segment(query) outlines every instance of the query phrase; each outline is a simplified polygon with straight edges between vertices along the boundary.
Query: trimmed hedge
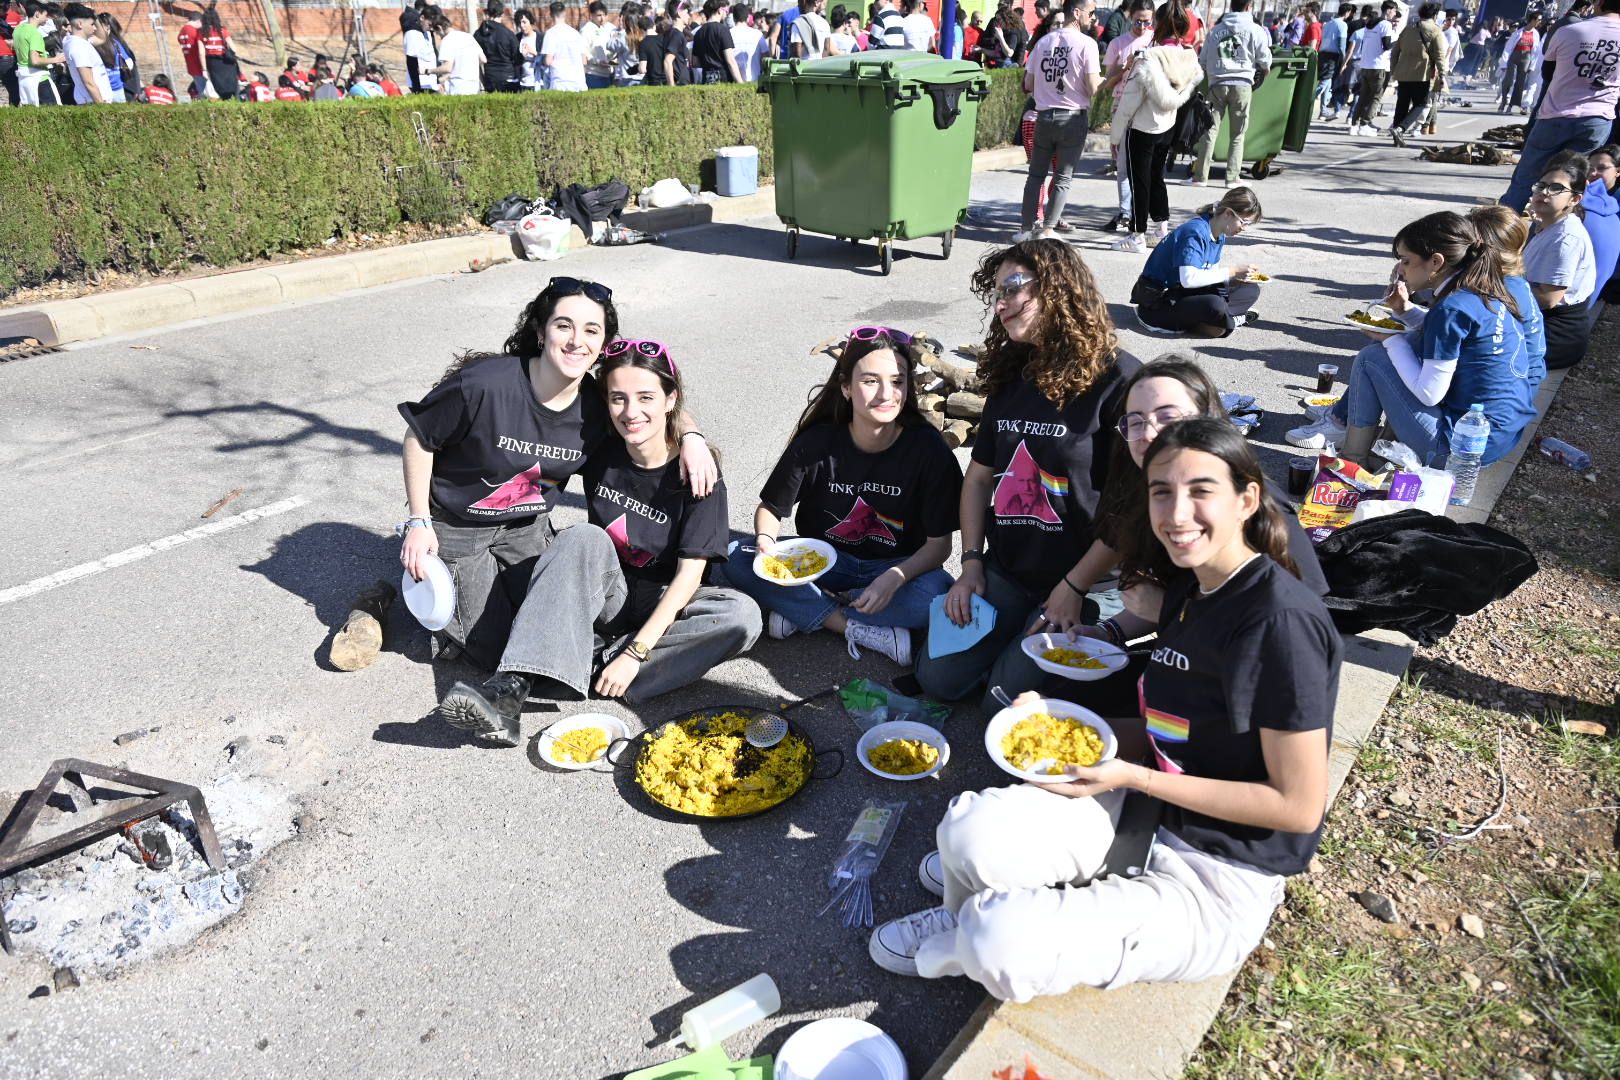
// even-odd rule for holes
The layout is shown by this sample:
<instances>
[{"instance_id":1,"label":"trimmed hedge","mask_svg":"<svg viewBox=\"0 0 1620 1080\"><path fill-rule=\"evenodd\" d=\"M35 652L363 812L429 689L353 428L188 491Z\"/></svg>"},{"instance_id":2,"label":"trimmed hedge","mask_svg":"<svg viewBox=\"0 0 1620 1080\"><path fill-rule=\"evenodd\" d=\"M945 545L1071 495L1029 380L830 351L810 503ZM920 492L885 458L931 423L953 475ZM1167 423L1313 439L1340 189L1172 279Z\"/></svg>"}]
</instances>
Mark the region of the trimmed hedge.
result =
<instances>
[{"instance_id":1,"label":"trimmed hedge","mask_svg":"<svg viewBox=\"0 0 1620 1080\"><path fill-rule=\"evenodd\" d=\"M81 278L102 270L163 272L194 264L228 266L319 243L335 235L385 232L410 217L474 215L509 192L549 194L556 183L596 184L618 176L635 190L667 175L694 182L716 146L758 145L762 174L771 175L770 104L754 87L720 86L592 91L588 93L373 99L326 103L216 104L172 108L110 107L0 110L0 162L6 162L0 209L0 294L59 278ZM1014 139L1023 99L1016 71L991 72L992 94L980 105L976 142L981 149ZM432 144L424 155L411 120L420 111Z\"/></svg>"}]
</instances>

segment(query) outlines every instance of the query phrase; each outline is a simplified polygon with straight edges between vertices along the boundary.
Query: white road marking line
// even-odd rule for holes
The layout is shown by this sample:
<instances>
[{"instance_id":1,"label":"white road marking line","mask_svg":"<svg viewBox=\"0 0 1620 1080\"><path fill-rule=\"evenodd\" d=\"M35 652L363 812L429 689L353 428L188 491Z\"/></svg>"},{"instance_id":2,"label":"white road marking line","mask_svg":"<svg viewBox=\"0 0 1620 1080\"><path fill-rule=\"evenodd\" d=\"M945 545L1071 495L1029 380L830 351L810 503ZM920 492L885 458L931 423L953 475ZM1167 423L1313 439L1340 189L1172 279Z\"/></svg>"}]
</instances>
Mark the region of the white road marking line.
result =
<instances>
[{"instance_id":1,"label":"white road marking line","mask_svg":"<svg viewBox=\"0 0 1620 1080\"><path fill-rule=\"evenodd\" d=\"M62 461L74 457L107 449L116 446L153 437L162 433L162 431L152 431L93 446L76 449L55 456L22 463L16 467L24 469L37 467Z\"/></svg>"},{"instance_id":2,"label":"white road marking line","mask_svg":"<svg viewBox=\"0 0 1620 1080\"><path fill-rule=\"evenodd\" d=\"M0 591L0 606L5 604L57 588L79 579L134 562L187 543L234 529L261 519L284 513L305 505L309 500L303 496L294 496L276 503L245 511L239 514L127 549L94 561L85 563Z\"/></svg>"}]
</instances>

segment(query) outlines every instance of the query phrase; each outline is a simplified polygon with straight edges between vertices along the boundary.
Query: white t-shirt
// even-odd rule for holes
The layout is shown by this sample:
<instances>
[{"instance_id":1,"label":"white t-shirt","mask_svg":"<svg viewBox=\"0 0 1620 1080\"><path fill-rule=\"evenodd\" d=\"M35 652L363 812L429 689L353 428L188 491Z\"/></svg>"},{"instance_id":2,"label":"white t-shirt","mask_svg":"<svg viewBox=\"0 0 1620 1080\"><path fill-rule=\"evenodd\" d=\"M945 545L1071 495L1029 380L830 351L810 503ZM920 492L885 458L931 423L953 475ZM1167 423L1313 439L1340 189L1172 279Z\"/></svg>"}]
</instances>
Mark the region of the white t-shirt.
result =
<instances>
[{"instance_id":1,"label":"white t-shirt","mask_svg":"<svg viewBox=\"0 0 1620 1080\"><path fill-rule=\"evenodd\" d=\"M87 40L71 34L64 38L63 46L75 91L75 101L79 104L93 104L94 100L86 88L80 69L89 68L103 102L112 102L112 93L107 70L97 51Z\"/></svg>"},{"instance_id":2,"label":"white t-shirt","mask_svg":"<svg viewBox=\"0 0 1620 1080\"><path fill-rule=\"evenodd\" d=\"M1367 28L1363 35L1357 65L1359 70L1389 70L1391 65L1390 52L1398 32L1387 19L1381 21L1375 26Z\"/></svg>"},{"instance_id":3,"label":"white t-shirt","mask_svg":"<svg viewBox=\"0 0 1620 1080\"><path fill-rule=\"evenodd\" d=\"M578 30L586 56L586 69L588 73L602 77L609 77L613 75L616 54L613 47L613 38L616 32L615 28L605 23L600 26L588 19Z\"/></svg>"},{"instance_id":4,"label":"white t-shirt","mask_svg":"<svg viewBox=\"0 0 1620 1080\"><path fill-rule=\"evenodd\" d=\"M579 31L564 23L558 23L546 31L540 49L541 55L548 63L550 74L549 88L553 90L582 91L587 89L585 78L585 42Z\"/></svg>"},{"instance_id":5,"label":"white t-shirt","mask_svg":"<svg viewBox=\"0 0 1620 1080\"><path fill-rule=\"evenodd\" d=\"M748 25L733 25L731 30L735 51L735 58L740 76L744 82L757 82L761 69L761 52L765 36L758 30Z\"/></svg>"},{"instance_id":6,"label":"white t-shirt","mask_svg":"<svg viewBox=\"0 0 1620 1080\"><path fill-rule=\"evenodd\" d=\"M424 90L436 90L438 86L438 77L429 73L430 69L439 65L431 41L425 33L417 28L405 32L403 44L405 56L417 58L420 84Z\"/></svg>"},{"instance_id":7,"label":"white t-shirt","mask_svg":"<svg viewBox=\"0 0 1620 1080\"><path fill-rule=\"evenodd\" d=\"M439 45L440 65L449 64L453 67L444 80L444 92L451 95L473 95L481 92L481 67L484 57L481 47L469 32L453 29L445 34Z\"/></svg>"},{"instance_id":8,"label":"white t-shirt","mask_svg":"<svg viewBox=\"0 0 1620 1080\"><path fill-rule=\"evenodd\" d=\"M928 51L931 39L937 34L932 21L927 15L920 12L915 12L904 17L901 24L903 34L905 41L905 48L916 51Z\"/></svg>"},{"instance_id":9,"label":"white t-shirt","mask_svg":"<svg viewBox=\"0 0 1620 1080\"><path fill-rule=\"evenodd\" d=\"M828 41L833 55L846 55L858 50L858 41L851 35L841 32L835 32L829 37Z\"/></svg>"},{"instance_id":10,"label":"white t-shirt","mask_svg":"<svg viewBox=\"0 0 1620 1080\"><path fill-rule=\"evenodd\" d=\"M822 54L825 42L830 33L830 27L825 18L815 12L801 12L798 18L793 21L790 31L790 42L804 45L805 59L819 58Z\"/></svg>"}]
</instances>

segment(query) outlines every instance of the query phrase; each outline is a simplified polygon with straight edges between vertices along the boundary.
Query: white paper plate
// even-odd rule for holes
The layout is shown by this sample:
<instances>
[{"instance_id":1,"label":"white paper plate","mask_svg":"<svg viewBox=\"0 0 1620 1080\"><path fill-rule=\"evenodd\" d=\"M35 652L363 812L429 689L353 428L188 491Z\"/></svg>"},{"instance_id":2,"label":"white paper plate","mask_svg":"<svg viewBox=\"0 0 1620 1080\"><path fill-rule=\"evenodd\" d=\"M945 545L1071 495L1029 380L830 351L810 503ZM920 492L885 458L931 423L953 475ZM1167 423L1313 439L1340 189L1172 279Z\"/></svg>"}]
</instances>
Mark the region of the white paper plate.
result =
<instances>
[{"instance_id":1,"label":"white paper plate","mask_svg":"<svg viewBox=\"0 0 1620 1080\"><path fill-rule=\"evenodd\" d=\"M1364 332L1386 336L1392 336L1404 332L1404 326L1400 329L1393 329L1371 326L1358 322L1350 317L1352 313L1347 313L1341 317L1346 324ZM1377 305L1373 305L1363 310L1375 318L1390 318L1398 322L1390 311Z\"/></svg>"},{"instance_id":2,"label":"white paper plate","mask_svg":"<svg viewBox=\"0 0 1620 1080\"><path fill-rule=\"evenodd\" d=\"M1016 723L1034 714L1044 712L1060 718L1078 720L1096 729L1104 744L1099 762L1108 760L1117 756L1118 748L1117 740L1110 726L1095 713L1074 703L1058 699L1039 698L1027 704L1004 708L993 717L986 728L985 743L989 756L1000 768L1019 779L1039 783L1059 783L1067 781L1067 776L1025 771L1016 767L1006 759L1001 750L1002 739Z\"/></svg>"},{"instance_id":3,"label":"white paper plate","mask_svg":"<svg viewBox=\"0 0 1620 1080\"><path fill-rule=\"evenodd\" d=\"M862 1020L844 1017L816 1020L799 1029L782 1045L775 1058L775 1080L910 1080L903 1054L894 1040L879 1028Z\"/></svg>"},{"instance_id":4,"label":"white paper plate","mask_svg":"<svg viewBox=\"0 0 1620 1080\"><path fill-rule=\"evenodd\" d=\"M450 623L456 608L456 587L448 566L436 554L423 554L422 561L426 571L421 581L415 581L408 570L402 573L401 591L410 612L422 626L430 631L440 631Z\"/></svg>"},{"instance_id":5,"label":"white paper plate","mask_svg":"<svg viewBox=\"0 0 1620 1080\"><path fill-rule=\"evenodd\" d=\"M612 715L587 713L575 715L553 724L540 733L536 744L539 754L546 763L560 769L573 771L589 769L605 760L605 754L590 762L580 763L560 757L557 753L556 739L573 731L590 727L601 728L607 735L610 746L616 740L629 738L628 725L621 719Z\"/></svg>"},{"instance_id":6,"label":"white paper plate","mask_svg":"<svg viewBox=\"0 0 1620 1080\"><path fill-rule=\"evenodd\" d=\"M1096 681L1114 674L1127 666L1128 658L1125 651L1114 645L1094 638L1047 634L1025 636L1020 646L1026 655L1043 671L1076 681ZM1094 669L1071 667L1045 659L1041 654L1053 648L1067 648L1082 652L1102 662L1105 667Z\"/></svg>"},{"instance_id":7,"label":"white paper plate","mask_svg":"<svg viewBox=\"0 0 1620 1080\"><path fill-rule=\"evenodd\" d=\"M857 756L861 764L870 772L882 778L899 781L911 781L920 780L937 774L949 760L950 746L943 734L931 726L917 722L900 720L881 723L863 733L857 744ZM939 750L939 758L929 770L913 775L904 775L889 773L879 769L869 759L870 752L882 744L896 739L922 740Z\"/></svg>"},{"instance_id":8,"label":"white paper plate","mask_svg":"<svg viewBox=\"0 0 1620 1080\"><path fill-rule=\"evenodd\" d=\"M821 554L827 559L827 565L820 571L789 582L771 578L765 573L764 562L766 556L762 553L756 553L753 565L754 573L763 580L772 584L793 587L809 584L822 576L836 564L837 552L829 543L811 538L796 537L780 540L774 545L773 555L799 554L811 551Z\"/></svg>"}]
</instances>

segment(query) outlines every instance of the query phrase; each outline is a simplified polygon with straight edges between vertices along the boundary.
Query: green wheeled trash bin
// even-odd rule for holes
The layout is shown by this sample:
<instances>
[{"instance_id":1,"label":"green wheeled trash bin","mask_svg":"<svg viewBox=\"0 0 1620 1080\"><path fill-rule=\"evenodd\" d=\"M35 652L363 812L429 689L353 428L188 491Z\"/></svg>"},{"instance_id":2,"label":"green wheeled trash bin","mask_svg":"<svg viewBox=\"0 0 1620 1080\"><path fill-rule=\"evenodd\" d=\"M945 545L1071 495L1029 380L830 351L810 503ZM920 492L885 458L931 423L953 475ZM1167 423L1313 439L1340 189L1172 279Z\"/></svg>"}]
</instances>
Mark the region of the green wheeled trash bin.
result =
<instances>
[{"instance_id":1,"label":"green wheeled trash bin","mask_svg":"<svg viewBox=\"0 0 1620 1080\"><path fill-rule=\"evenodd\" d=\"M891 271L894 241L938 235L949 258L955 230L969 205L977 105L988 93L988 81L980 65L918 52L884 50L812 61L765 61L758 90L771 96L777 213L787 228L787 255L795 258L801 231L821 233L855 242L877 239L882 273Z\"/></svg>"},{"instance_id":2,"label":"green wheeled trash bin","mask_svg":"<svg viewBox=\"0 0 1620 1080\"><path fill-rule=\"evenodd\" d=\"M1242 159L1251 165L1252 176L1258 181L1270 174L1272 163L1284 148L1297 152L1303 148L1309 127L1311 104L1316 86L1316 51L1306 48L1273 50L1269 76L1253 91ZM1215 141L1212 160L1224 161L1230 145L1230 118L1223 116ZM1236 183L1237 177L1228 177L1228 183Z\"/></svg>"}]
</instances>

